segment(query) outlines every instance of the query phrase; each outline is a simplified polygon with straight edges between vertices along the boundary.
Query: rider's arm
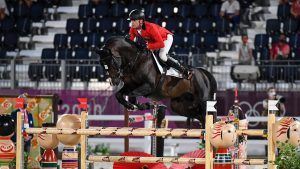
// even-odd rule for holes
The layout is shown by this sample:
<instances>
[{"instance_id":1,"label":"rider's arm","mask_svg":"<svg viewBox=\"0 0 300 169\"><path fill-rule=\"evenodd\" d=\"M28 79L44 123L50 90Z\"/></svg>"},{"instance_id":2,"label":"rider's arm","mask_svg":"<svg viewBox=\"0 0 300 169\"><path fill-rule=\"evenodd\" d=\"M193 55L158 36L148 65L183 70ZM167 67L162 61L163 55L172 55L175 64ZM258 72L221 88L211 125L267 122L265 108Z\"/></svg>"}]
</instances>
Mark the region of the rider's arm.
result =
<instances>
[{"instance_id":1,"label":"rider's arm","mask_svg":"<svg viewBox=\"0 0 300 169\"><path fill-rule=\"evenodd\" d=\"M154 41L153 43L149 43L148 46L149 49L151 50L155 50L160 49L164 47L164 43L162 38L157 27L153 26L151 26L150 32L149 32Z\"/></svg>"},{"instance_id":2,"label":"rider's arm","mask_svg":"<svg viewBox=\"0 0 300 169\"><path fill-rule=\"evenodd\" d=\"M130 28L129 34L130 36L130 40L133 41L134 41L134 40L136 36L135 37L135 32L134 28Z\"/></svg>"}]
</instances>

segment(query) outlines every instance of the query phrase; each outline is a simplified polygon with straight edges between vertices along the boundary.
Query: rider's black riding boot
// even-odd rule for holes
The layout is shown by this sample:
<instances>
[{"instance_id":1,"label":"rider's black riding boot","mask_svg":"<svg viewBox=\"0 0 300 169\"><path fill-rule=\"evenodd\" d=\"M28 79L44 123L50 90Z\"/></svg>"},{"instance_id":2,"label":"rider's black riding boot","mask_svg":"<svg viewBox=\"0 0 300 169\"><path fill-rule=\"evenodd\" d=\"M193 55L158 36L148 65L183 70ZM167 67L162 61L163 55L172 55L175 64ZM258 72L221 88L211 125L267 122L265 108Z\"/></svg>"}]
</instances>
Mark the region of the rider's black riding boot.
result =
<instances>
[{"instance_id":1,"label":"rider's black riding boot","mask_svg":"<svg viewBox=\"0 0 300 169\"><path fill-rule=\"evenodd\" d=\"M189 79L190 79L192 75L188 68L185 67L178 62L178 61L171 57L168 57L167 61L165 63L169 66L174 68L180 72L182 75L183 73L184 78Z\"/></svg>"}]
</instances>

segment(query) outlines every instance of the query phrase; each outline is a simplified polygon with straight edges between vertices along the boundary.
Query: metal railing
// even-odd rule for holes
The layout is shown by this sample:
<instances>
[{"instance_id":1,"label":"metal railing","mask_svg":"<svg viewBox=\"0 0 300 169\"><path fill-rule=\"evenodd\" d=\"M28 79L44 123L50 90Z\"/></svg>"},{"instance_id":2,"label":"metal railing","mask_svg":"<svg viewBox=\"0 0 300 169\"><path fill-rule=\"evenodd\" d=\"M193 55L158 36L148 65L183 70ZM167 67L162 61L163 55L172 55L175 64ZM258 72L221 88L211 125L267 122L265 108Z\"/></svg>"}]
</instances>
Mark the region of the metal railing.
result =
<instances>
[{"instance_id":1,"label":"metal railing","mask_svg":"<svg viewBox=\"0 0 300 169\"><path fill-rule=\"evenodd\" d=\"M0 88L9 88L13 89L18 88L54 89L73 89L79 86L79 89L89 89L90 83L102 83L107 81L106 73L97 60L52 60L30 59L26 58L24 59L5 59L0 60ZM246 86L247 83L255 86L263 84L274 84L279 82L282 83L297 84L300 79L300 61L271 61L263 60L256 63L260 71L260 78L255 82L248 83L247 80L243 81L241 87ZM229 88L233 88L237 85L232 79L230 75L232 66L238 63L236 60L218 61L208 58L204 55L180 55L175 58L181 61L180 62L198 67L204 67L211 71L217 80L219 90L225 90ZM245 89L250 90L256 89L256 87L250 88Z\"/></svg>"}]
</instances>

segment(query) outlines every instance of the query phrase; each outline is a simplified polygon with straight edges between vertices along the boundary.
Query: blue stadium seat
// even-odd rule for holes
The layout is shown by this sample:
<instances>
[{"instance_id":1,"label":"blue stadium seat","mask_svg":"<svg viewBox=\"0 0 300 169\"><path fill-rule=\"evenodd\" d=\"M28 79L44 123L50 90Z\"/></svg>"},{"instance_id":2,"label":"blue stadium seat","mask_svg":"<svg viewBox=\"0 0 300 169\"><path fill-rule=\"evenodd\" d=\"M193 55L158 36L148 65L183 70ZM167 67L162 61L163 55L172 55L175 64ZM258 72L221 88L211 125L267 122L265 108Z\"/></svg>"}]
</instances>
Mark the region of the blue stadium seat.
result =
<instances>
[{"instance_id":1,"label":"blue stadium seat","mask_svg":"<svg viewBox=\"0 0 300 169\"><path fill-rule=\"evenodd\" d=\"M79 60L83 60L90 59L89 54L89 50L86 48L77 48L73 51L75 51L75 59Z\"/></svg>"},{"instance_id":2,"label":"blue stadium seat","mask_svg":"<svg viewBox=\"0 0 300 169\"><path fill-rule=\"evenodd\" d=\"M293 34L295 35L291 35L289 39L289 43L291 48L295 49L300 47L300 34Z\"/></svg>"},{"instance_id":3,"label":"blue stadium seat","mask_svg":"<svg viewBox=\"0 0 300 169\"><path fill-rule=\"evenodd\" d=\"M218 36L213 34L208 34L204 36L204 40L203 44L204 48L203 49L208 52L214 52L217 48L218 50Z\"/></svg>"},{"instance_id":4,"label":"blue stadium seat","mask_svg":"<svg viewBox=\"0 0 300 169\"><path fill-rule=\"evenodd\" d=\"M106 4L100 4L102 5L97 5L95 9L95 14L93 15L97 18L103 18L107 16L108 16L109 12L108 13L109 9L109 6Z\"/></svg>"},{"instance_id":5,"label":"blue stadium seat","mask_svg":"<svg viewBox=\"0 0 300 169\"><path fill-rule=\"evenodd\" d=\"M4 36L4 40L3 43L4 49L8 50L6 51L11 51L15 50L18 46L18 38L19 40L18 34L13 32L8 32L10 33L6 33Z\"/></svg>"},{"instance_id":6,"label":"blue stadium seat","mask_svg":"<svg viewBox=\"0 0 300 169\"><path fill-rule=\"evenodd\" d=\"M182 18L185 18L190 16L191 14L191 6L189 5L184 4L180 5L176 8L178 8L178 13L177 11L176 16L178 16Z\"/></svg>"},{"instance_id":7,"label":"blue stadium seat","mask_svg":"<svg viewBox=\"0 0 300 169\"><path fill-rule=\"evenodd\" d=\"M221 5L219 4L213 4L210 9L210 15L215 19L219 19L220 17L220 13Z\"/></svg>"},{"instance_id":8,"label":"blue stadium seat","mask_svg":"<svg viewBox=\"0 0 300 169\"><path fill-rule=\"evenodd\" d=\"M14 17L17 18L30 18L31 10L31 8L26 5L24 4L26 3L19 4L21 3L16 3L15 7L14 8Z\"/></svg>"},{"instance_id":9,"label":"blue stadium seat","mask_svg":"<svg viewBox=\"0 0 300 169\"><path fill-rule=\"evenodd\" d=\"M213 22L212 20L207 18L204 18L200 20L199 25L199 29L200 33L204 34L213 32L214 27L213 26Z\"/></svg>"},{"instance_id":10,"label":"blue stadium seat","mask_svg":"<svg viewBox=\"0 0 300 169\"><path fill-rule=\"evenodd\" d=\"M268 48L260 48L262 49L257 49L253 50L253 57L255 58L256 62L256 64L261 65L263 65L260 68L261 77L259 78L262 80L266 80L271 81L271 76L270 66L270 52Z\"/></svg>"},{"instance_id":11,"label":"blue stadium seat","mask_svg":"<svg viewBox=\"0 0 300 169\"><path fill-rule=\"evenodd\" d=\"M263 49L257 49L253 50L253 56L255 60L259 62L262 61L269 61L270 59L270 53L269 49L265 48L261 48ZM259 64L263 64L266 62L263 62Z\"/></svg>"},{"instance_id":12,"label":"blue stadium seat","mask_svg":"<svg viewBox=\"0 0 300 169\"><path fill-rule=\"evenodd\" d=\"M168 30L174 32L172 33L177 32L178 29L179 31L179 23L178 19L174 18L170 18L165 21L166 23L166 27Z\"/></svg>"},{"instance_id":13,"label":"blue stadium seat","mask_svg":"<svg viewBox=\"0 0 300 169\"><path fill-rule=\"evenodd\" d=\"M280 35L275 35L271 36L272 41L271 39L271 44L274 44L279 42Z\"/></svg>"},{"instance_id":14,"label":"blue stadium seat","mask_svg":"<svg viewBox=\"0 0 300 169\"><path fill-rule=\"evenodd\" d=\"M298 28L299 28L299 24L298 20L297 20L290 18L285 20L284 21L283 32L287 35L292 35L296 33Z\"/></svg>"},{"instance_id":15,"label":"blue stadium seat","mask_svg":"<svg viewBox=\"0 0 300 169\"><path fill-rule=\"evenodd\" d=\"M53 63L55 61L56 57L56 50L52 48L44 48L42 51L41 60L42 58L43 63Z\"/></svg>"},{"instance_id":16,"label":"blue stadium seat","mask_svg":"<svg viewBox=\"0 0 300 169\"><path fill-rule=\"evenodd\" d=\"M39 22L44 19L44 7L43 5L39 3L36 3L32 5L30 12L30 17L33 22Z\"/></svg>"},{"instance_id":17,"label":"blue stadium seat","mask_svg":"<svg viewBox=\"0 0 300 169\"><path fill-rule=\"evenodd\" d=\"M102 37L97 33L91 33L87 35L87 46L93 48L102 46L101 45L100 39Z\"/></svg>"},{"instance_id":18,"label":"blue stadium seat","mask_svg":"<svg viewBox=\"0 0 300 169\"><path fill-rule=\"evenodd\" d=\"M266 30L267 34L271 35L275 35L280 33L280 21L276 19L268 19L266 23Z\"/></svg>"},{"instance_id":19,"label":"blue stadium seat","mask_svg":"<svg viewBox=\"0 0 300 169\"><path fill-rule=\"evenodd\" d=\"M255 49L268 48L269 44L269 36L266 34L257 34L255 37L254 41L254 45Z\"/></svg>"},{"instance_id":20,"label":"blue stadium seat","mask_svg":"<svg viewBox=\"0 0 300 169\"><path fill-rule=\"evenodd\" d=\"M93 16L93 10L91 6L90 5L86 5L82 4L80 6L79 4L78 16L81 20L82 18L82 20Z\"/></svg>"},{"instance_id":21,"label":"blue stadium seat","mask_svg":"<svg viewBox=\"0 0 300 169\"><path fill-rule=\"evenodd\" d=\"M82 34L73 34L75 35L71 35L70 46L72 48L80 48L85 46L85 42L84 39L85 41L85 36Z\"/></svg>"},{"instance_id":22,"label":"blue stadium seat","mask_svg":"<svg viewBox=\"0 0 300 169\"><path fill-rule=\"evenodd\" d=\"M163 19L164 18L158 17L156 18L152 18L150 21L159 25L162 25Z\"/></svg>"},{"instance_id":23,"label":"blue stadium seat","mask_svg":"<svg viewBox=\"0 0 300 169\"><path fill-rule=\"evenodd\" d=\"M168 3L163 3L159 5L161 9L161 11L160 16L166 18L171 18L169 17L173 16L174 12L174 6L172 4Z\"/></svg>"},{"instance_id":24,"label":"blue stadium seat","mask_svg":"<svg viewBox=\"0 0 300 169\"><path fill-rule=\"evenodd\" d=\"M104 19L99 19L99 31L102 32L107 32L111 30L112 30L113 26L113 19L111 18L102 18Z\"/></svg>"},{"instance_id":25,"label":"blue stadium seat","mask_svg":"<svg viewBox=\"0 0 300 169\"><path fill-rule=\"evenodd\" d=\"M207 4L200 3L202 4L198 3L200 4L193 5L192 14L192 16L200 18L205 18L203 17L207 16L208 6Z\"/></svg>"},{"instance_id":26,"label":"blue stadium seat","mask_svg":"<svg viewBox=\"0 0 300 169\"><path fill-rule=\"evenodd\" d=\"M197 31L196 30L196 20L192 18L187 18L186 20L185 18L182 24L182 32L188 33L193 32Z\"/></svg>"},{"instance_id":27,"label":"blue stadium seat","mask_svg":"<svg viewBox=\"0 0 300 169\"><path fill-rule=\"evenodd\" d=\"M54 39L54 46L56 49L63 48L67 48L68 46L68 36L65 34L55 34Z\"/></svg>"},{"instance_id":28,"label":"blue stadium seat","mask_svg":"<svg viewBox=\"0 0 300 169\"><path fill-rule=\"evenodd\" d=\"M0 59L2 59L6 58L6 50L4 50L0 49Z\"/></svg>"},{"instance_id":29,"label":"blue stadium seat","mask_svg":"<svg viewBox=\"0 0 300 169\"><path fill-rule=\"evenodd\" d=\"M127 18L129 14L132 10L136 9L140 9L142 7L140 5L133 3L131 4L129 4L127 8L127 12L125 12L126 14L125 18L126 16Z\"/></svg>"},{"instance_id":30,"label":"blue stadium seat","mask_svg":"<svg viewBox=\"0 0 300 169\"><path fill-rule=\"evenodd\" d=\"M200 34L196 33L194 34L192 34L188 35L187 46L189 47L196 48L200 48L201 46L201 38Z\"/></svg>"},{"instance_id":31,"label":"blue stadium seat","mask_svg":"<svg viewBox=\"0 0 300 169\"><path fill-rule=\"evenodd\" d=\"M15 23L13 18L11 17L6 17L4 20L0 21L0 26L1 28L0 32L4 32L3 33L15 31Z\"/></svg>"},{"instance_id":32,"label":"blue stadium seat","mask_svg":"<svg viewBox=\"0 0 300 169\"><path fill-rule=\"evenodd\" d=\"M83 65L79 67L79 77L81 81L89 81L92 77L92 73L93 67L88 65Z\"/></svg>"},{"instance_id":33,"label":"blue stadium seat","mask_svg":"<svg viewBox=\"0 0 300 169\"><path fill-rule=\"evenodd\" d=\"M19 19L17 22L17 30L20 36L26 36L31 33L31 24L32 26L31 20L27 18L22 18L24 19Z\"/></svg>"},{"instance_id":34,"label":"blue stadium seat","mask_svg":"<svg viewBox=\"0 0 300 169\"><path fill-rule=\"evenodd\" d=\"M66 27L66 31L68 35L75 34L81 33L80 32L80 20L78 19L67 19ZM89 19L84 19L87 20Z\"/></svg>"},{"instance_id":35,"label":"blue stadium seat","mask_svg":"<svg viewBox=\"0 0 300 169\"><path fill-rule=\"evenodd\" d=\"M193 55L192 56L192 65L196 67L203 67L204 65L205 63L206 65L207 60L205 52L200 49L198 49L194 48L196 49L192 49L192 51L191 51Z\"/></svg>"},{"instance_id":36,"label":"blue stadium seat","mask_svg":"<svg viewBox=\"0 0 300 169\"><path fill-rule=\"evenodd\" d=\"M50 81L55 81L61 76L60 73L61 73L60 70L60 65L58 64L47 64L45 67L45 78L46 78Z\"/></svg>"},{"instance_id":37,"label":"blue stadium seat","mask_svg":"<svg viewBox=\"0 0 300 169\"><path fill-rule=\"evenodd\" d=\"M129 25L129 21L126 20L122 18L120 18L117 22L116 27L116 31L119 33L128 33L129 31L129 27L130 29Z\"/></svg>"},{"instance_id":38,"label":"blue stadium seat","mask_svg":"<svg viewBox=\"0 0 300 169\"><path fill-rule=\"evenodd\" d=\"M83 23L82 29L83 33L92 33L97 32L97 20L93 18L88 18L84 20Z\"/></svg>"},{"instance_id":39,"label":"blue stadium seat","mask_svg":"<svg viewBox=\"0 0 300 169\"><path fill-rule=\"evenodd\" d=\"M151 4L147 4L145 8L145 14L148 18L152 18L157 15L157 7L156 3L149 3Z\"/></svg>"},{"instance_id":40,"label":"blue stadium seat","mask_svg":"<svg viewBox=\"0 0 300 169\"><path fill-rule=\"evenodd\" d=\"M106 73L103 67L99 64L99 66L96 66L96 68L95 72L93 68L92 73L92 78L97 78L99 82L100 81L105 81L106 79Z\"/></svg>"},{"instance_id":41,"label":"blue stadium seat","mask_svg":"<svg viewBox=\"0 0 300 169\"><path fill-rule=\"evenodd\" d=\"M184 47L185 46L184 35L185 34L180 34L178 33L174 35L173 39L173 43L175 47Z\"/></svg>"},{"instance_id":42,"label":"blue stadium seat","mask_svg":"<svg viewBox=\"0 0 300 169\"><path fill-rule=\"evenodd\" d=\"M30 63L29 66L28 71L28 75L31 81L40 81L43 77L43 64L37 63Z\"/></svg>"},{"instance_id":43,"label":"blue stadium seat","mask_svg":"<svg viewBox=\"0 0 300 169\"><path fill-rule=\"evenodd\" d=\"M79 66L75 65L67 65L66 68L66 77L67 81L73 81L74 78L75 80L78 76Z\"/></svg>"},{"instance_id":44,"label":"blue stadium seat","mask_svg":"<svg viewBox=\"0 0 300 169\"><path fill-rule=\"evenodd\" d=\"M289 18L290 16L290 5L287 3L283 4L279 4L278 6L277 13L277 18L282 21L283 21Z\"/></svg>"},{"instance_id":45,"label":"blue stadium seat","mask_svg":"<svg viewBox=\"0 0 300 169\"><path fill-rule=\"evenodd\" d=\"M67 48L61 48L63 49L58 49L58 60L63 60L72 59L72 50Z\"/></svg>"},{"instance_id":46,"label":"blue stadium seat","mask_svg":"<svg viewBox=\"0 0 300 169\"><path fill-rule=\"evenodd\" d=\"M291 60L296 60L299 62L295 63L299 65L300 64L299 60L300 62L300 48L298 47L299 48L295 48L291 50Z\"/></svg>"},{"instance_id":47,"label":"blue stadium seat","mask_svg":"<svg viewBox=\"0 0 300 169\"><path fill-rule=\"evenodd\" d=\"M226 36L230 34L231 34L231 29L229 21L225 19L221 18L219 19L217 19L216 26L216 31L219 36Z\"/></svg>"},{"instance_id":48,"label":"blue stadium seat","mask_svg":"<svg viewBox=\"0 0 300 169\"><path fill-rule=\"evenodd\" d=\"M120 3L116 3L112 5L110 10L112 18L113 17L121 17L125 16L125 5Z\"/></svg>"}]
</instances>

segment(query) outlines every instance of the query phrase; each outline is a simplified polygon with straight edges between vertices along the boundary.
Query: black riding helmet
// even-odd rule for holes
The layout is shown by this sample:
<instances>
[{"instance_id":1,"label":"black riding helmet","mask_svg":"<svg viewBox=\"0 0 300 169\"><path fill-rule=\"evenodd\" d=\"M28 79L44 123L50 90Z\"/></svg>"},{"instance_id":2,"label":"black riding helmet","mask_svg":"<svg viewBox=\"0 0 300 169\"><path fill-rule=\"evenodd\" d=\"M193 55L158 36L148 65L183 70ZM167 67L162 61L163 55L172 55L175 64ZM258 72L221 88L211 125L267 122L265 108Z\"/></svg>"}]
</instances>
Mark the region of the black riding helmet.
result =
<instances>
[{"instance_id":1,"label":"black riding helmet","mask_svg":"<svg viewBox=\"0 0 300 169\"><path fill-rule=\"evenodd\" d=\"M145 15L143 11L141 10L136 9L132 10L129 14L129 18L126 20L136 20L140 19L145 20Z\"/></svg>"}]
</instances>

